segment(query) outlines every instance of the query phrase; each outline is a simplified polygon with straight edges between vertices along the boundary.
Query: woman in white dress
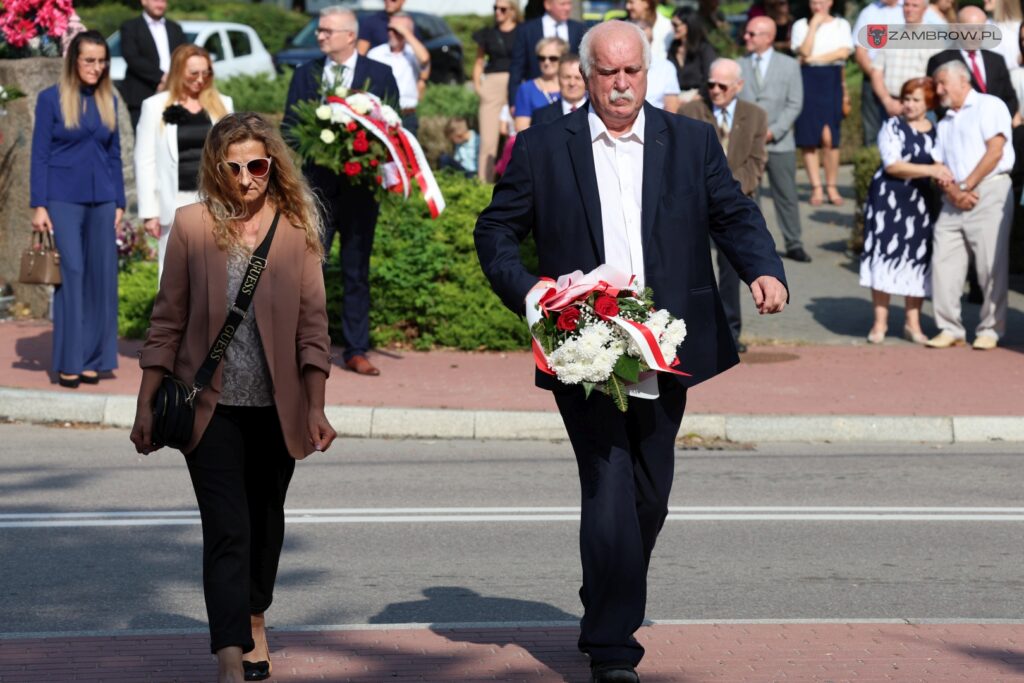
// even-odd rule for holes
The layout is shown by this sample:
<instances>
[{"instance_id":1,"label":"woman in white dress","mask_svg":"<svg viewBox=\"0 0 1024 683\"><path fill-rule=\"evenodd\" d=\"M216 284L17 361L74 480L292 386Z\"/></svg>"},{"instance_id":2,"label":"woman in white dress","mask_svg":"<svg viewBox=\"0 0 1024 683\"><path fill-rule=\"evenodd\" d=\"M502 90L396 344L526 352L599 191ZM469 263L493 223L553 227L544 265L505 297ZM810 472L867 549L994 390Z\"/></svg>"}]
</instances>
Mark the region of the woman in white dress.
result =
<instances>
[{"instance_id":1,"label":"woman in white dress","mask_svg":"<svg viewBox=\"0 0 1024 683\"><path fill-rule=\"evenodd\" d=\"M651 25L652 29L651 45L652 49L652 58L657 59L666 59L668 55L668 48L672 41L674 30L670 19L658 11L658 0L626 0L625 7L629 20L633 22L645 21Z\"/></svg>"}]
</instances>

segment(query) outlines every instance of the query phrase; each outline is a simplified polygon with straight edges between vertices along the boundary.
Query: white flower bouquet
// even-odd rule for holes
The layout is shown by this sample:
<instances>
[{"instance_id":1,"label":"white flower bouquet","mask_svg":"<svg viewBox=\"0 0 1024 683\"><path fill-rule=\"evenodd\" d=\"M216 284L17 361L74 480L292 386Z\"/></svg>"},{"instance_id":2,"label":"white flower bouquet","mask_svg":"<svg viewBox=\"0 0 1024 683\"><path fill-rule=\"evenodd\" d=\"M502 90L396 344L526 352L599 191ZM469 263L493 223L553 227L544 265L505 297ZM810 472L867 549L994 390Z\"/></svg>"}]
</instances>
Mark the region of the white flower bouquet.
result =
<instances>
[{"instance_id":1,"label":"white flower bouquet","mask_svg":"<svg viewBox=\"0 0 1024 683\"><path fill-rule=\"evenodd\" d=\"M677 348L686 338L686 326L684 320L673 317L666 309L654 309L652 290L637 291L633 276L627 277L610 266L603 265L585 275L579 271L560 277L557 282L546 279L537 284L527 297L527 319L531 326L535 360L539 369L566 384L582 384L588 397L595 388L609 394L620 411L626 411L631 387L636 387L647 373L662 372L687 375L675 368Z\"/></svg>"}]
</instances>

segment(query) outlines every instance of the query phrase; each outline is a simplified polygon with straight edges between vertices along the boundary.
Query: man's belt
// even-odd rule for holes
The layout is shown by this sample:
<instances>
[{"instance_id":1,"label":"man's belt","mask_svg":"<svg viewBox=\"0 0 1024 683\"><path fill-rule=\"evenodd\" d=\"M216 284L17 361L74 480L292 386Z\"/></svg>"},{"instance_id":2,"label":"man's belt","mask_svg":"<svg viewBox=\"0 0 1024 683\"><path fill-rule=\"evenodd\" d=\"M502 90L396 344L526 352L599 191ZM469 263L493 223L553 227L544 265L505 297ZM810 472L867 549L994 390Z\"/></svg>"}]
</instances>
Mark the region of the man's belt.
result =
<instances>
[{"instance_id":1,"label":"man's belt","mask_svg":"<svg viewBox=\"0 0 1024 683\"><path fill-rule=\"evenodd\" d=\"M416 107L412 107L410 108L404 108L400 109L400 114L403 116L407 116L412 115L416 113Z\"/></svg>"}]
</instances>

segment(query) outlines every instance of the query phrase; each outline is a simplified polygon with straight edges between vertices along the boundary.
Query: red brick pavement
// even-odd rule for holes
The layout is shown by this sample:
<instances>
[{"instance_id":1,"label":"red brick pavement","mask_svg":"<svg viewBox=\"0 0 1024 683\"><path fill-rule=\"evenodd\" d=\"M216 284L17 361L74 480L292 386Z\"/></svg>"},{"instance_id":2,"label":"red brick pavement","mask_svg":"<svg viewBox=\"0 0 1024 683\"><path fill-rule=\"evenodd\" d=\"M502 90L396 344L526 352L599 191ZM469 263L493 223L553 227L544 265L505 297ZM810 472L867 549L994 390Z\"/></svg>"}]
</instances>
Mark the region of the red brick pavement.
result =
<instances>
[{"instance_id":1,"label":"red brick pavement","mask_svg":"<svg viewBox=\"0 0 1024 683\"><path fill-rule=\"evenodd\" d=\"M1024 627L1012 624L979 624L791 623L759 624L658 625L644 628L638 634L648 653L639 670L644 683L669 683L803 681L879 681L941 683L952 681L975 683L1024 681ZM587 660L575 650L576 628L409 629L270 632L275 682L329 681L344 682L423 681L453 683L476 681L582 682L588 680ZM192 683L214 680L215 666L204 635L98 637L0 640L0 682L13 683L80 681L144 681Z\"/></svg>"},{"instance_id":2,"label":"red brick pavement","mask_svg":"<svg viewBox=\"0 0 1024 683\"><path fill-rule=\"evenodd\" d=\"M965 348L936 351L899 343L877 347L861 345L781 346L752 347L741 365L692 390L687 405L690 413L776 415L1021 415L1020 398L1024 390L1024 348L1001 348L984 353ZM532 357L527 353L475 353L452 351L410 352L379 352L370 355L383 372L380 377L363 377L336 367L327 384L328 405L496 410L556 410L550 394L533 387ZM93 387L68 390L59 388L48 372L52 337L49 322L0 322L0 386L68 392L135 395L141 375L136 358L139 342L121 341L117 375Z\"/></svg>"}]
</instances>

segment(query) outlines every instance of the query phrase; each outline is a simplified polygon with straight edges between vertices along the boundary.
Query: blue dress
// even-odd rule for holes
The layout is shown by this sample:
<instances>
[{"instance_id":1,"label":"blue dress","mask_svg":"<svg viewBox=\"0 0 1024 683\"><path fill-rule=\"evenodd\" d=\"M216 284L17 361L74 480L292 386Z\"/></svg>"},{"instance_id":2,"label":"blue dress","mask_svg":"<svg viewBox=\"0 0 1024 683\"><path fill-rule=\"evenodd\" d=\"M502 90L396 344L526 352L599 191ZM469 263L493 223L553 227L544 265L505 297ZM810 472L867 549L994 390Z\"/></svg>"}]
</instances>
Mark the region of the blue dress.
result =
<instances>
[{"instance_id":1,"label":"blue dress","mask_svg":"<svg viewBox=\"0 0 1024 683\"><path fill-rule=\"evenodd\" d=\"M517 90L514 104L516 117L527 117L532 116L533 111L561 100L561 96L559 92L546 93L538 87L533 79L522 83Z\"/></svg>"},{"instance_id":2,"label":"blue dress","mask_svg":"<svg viewBox=\"0 0 1024 683\"><path fill-rule=\"evenodd\" d=\"M894 295L925 297L931 296L930 267L933 227L941 207L941 198L929 178L901 179L889 175L883 170L886 166L899 161L917 164L933 164L932 152L935 142L935 128L923 133L915 130L901 117L892 117L883 124L878 137L882 163L872 179L864 211L865 240L860 265L860 285Z\"/></svg>"}]
</instances>

